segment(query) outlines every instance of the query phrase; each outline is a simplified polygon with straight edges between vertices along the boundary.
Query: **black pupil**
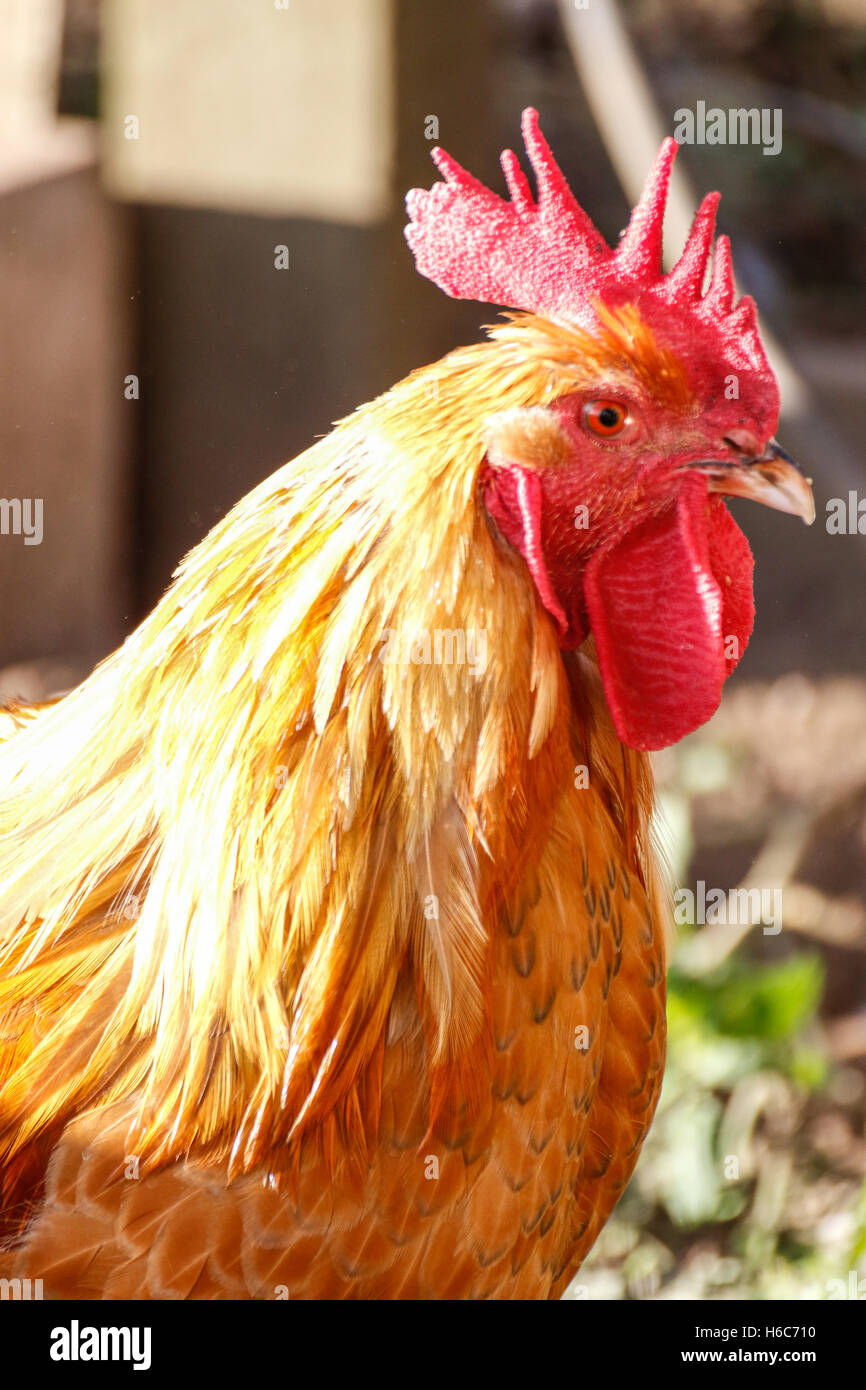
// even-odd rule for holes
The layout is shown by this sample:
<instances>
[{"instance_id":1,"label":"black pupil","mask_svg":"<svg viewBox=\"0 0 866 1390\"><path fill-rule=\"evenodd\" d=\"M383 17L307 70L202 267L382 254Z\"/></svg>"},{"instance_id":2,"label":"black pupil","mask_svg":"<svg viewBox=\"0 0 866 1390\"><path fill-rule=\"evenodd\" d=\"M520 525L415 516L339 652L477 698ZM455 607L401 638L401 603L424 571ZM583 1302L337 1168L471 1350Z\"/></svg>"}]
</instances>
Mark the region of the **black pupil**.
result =
<instances>
[{"instance_id":1,"label":"black pupil","mask_svg":"<svg viewBox=\"0 0 866 1390\"><path fill-rule=\"evenodd\" d=\"M618 409L614 407L608 406L602 409L598 415L598 420L602 427L607 428L614 428L619 422L620 415Z\"/></svg>"}]
</instances>

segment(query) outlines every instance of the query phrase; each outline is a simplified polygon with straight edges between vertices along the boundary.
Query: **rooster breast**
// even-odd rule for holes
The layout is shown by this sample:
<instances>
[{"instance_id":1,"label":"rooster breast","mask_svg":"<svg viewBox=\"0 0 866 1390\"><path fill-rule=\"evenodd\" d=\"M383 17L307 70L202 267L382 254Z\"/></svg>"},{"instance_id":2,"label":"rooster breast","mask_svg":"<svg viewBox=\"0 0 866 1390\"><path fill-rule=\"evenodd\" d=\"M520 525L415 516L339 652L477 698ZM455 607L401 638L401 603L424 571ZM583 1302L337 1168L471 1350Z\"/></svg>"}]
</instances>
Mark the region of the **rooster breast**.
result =
<instances>
[{"instance_id":1,"label":"rooster breast","mask_svg":"<svg viewBox=\"0 0 866 1390\"><path fill-rule=\"evenodd\" d=\"M664 1056L664 945L650 866L639 859L631 827L615 809L640 793L602 715L595 715L588 785L575 786L573 748L561 760L553 802L534 853L527 854L513 888L489 925L493 948L490 996L491 1068L480 1107L456 1115L444 1130L429 1132L422 1037L409 1026L392 1027L383 1048L378 1142L364 1161L348 1144L329 1153L314 1133L304 1139L290 1183L259 1169L227 1183L225 1169L197 1158L139 1176L134 1155L126 1152L130 1102L77 1119L68 1126L51 1158L42 1202L21 1244L0 1259L3 1276L42 1278L46 1298L551 1298L565 1290L630 1177L659 1096ZM578 737L588 737L584 716Z\"/></svg>"}]
</instances>

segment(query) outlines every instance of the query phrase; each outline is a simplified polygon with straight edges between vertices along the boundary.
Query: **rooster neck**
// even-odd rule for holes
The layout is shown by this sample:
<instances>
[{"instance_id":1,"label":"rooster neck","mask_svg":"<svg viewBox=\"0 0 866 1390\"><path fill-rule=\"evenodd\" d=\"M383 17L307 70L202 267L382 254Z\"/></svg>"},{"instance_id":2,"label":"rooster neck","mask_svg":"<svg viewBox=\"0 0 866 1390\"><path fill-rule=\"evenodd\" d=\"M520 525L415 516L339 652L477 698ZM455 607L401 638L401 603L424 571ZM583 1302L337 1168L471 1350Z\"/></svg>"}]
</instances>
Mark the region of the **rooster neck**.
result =
<instances>
[{"instance_id":1,"label":"rooster neck","mask_svg":"<svg viewBox=\"0 0 866 1390\"><path fill-rule=\"evenodd\" d=\"M3 1004L13 1025L23 1009L36 1009L41 1031L14 1050L1 1138L9 1156L106 1097L137 1096L136 1151L158 1163L195 1151L243 1172L334 1123L362 1151L372 1143L381 1103L382 1050L399 981L408 976L420 1021L433 1125L479 1100L492 1074L491 947L499 911L540 845L537 837L572 762L575 689L521 560L492 537L476 495L479 443L457 434L462 463L448 471L433 438L403 460L399 476L382 471L405 448L377 404L260 486L188 557L156 613L80 689L16 733L0 751L13 794L3 809L11 827L44 826L39 858L28 835L9 834L2 850L11 975ZM590 760L598 780L598 807L622 832L633 815L630 788L595 734ZM399 645L397 662L381 659L388 628L430 639L430 653ZM462 659L435 659L440 652L463 635ZM486 632L487 652L466 638Z\"/></svg>"}]
</instances>

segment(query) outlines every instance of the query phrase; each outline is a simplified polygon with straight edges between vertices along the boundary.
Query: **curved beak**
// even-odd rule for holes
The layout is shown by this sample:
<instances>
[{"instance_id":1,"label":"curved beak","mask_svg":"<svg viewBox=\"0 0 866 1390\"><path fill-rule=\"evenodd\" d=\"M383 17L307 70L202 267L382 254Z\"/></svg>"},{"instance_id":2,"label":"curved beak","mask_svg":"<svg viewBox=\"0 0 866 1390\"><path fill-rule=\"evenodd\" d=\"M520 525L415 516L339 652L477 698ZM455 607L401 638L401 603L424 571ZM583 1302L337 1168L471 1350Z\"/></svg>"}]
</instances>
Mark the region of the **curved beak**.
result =
<instances>
[{"instance_id":1,"label":"curved beak","mask_svg":"<svg viewBox=\"0 0 866 1390\"><path fill-rule=\"evenodd\" d=\"M761 455L744 455L724 460L699 460L685 466L707 474L710 489L731 496L746 497L778 510L799 516L809 526L815 520L815 507L810 478L805 478L794 461L773 439Z\"/></svg>"}]
</instances>

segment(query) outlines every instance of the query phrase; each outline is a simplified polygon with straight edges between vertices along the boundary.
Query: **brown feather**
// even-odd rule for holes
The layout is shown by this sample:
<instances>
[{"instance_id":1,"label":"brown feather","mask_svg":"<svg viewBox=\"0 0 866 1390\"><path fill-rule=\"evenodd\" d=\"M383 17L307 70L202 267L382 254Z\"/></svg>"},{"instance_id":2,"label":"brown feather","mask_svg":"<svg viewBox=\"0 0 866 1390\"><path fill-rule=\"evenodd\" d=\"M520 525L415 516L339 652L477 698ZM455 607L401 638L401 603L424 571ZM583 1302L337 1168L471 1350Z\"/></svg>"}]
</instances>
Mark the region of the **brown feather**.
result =
<instances>
[{"instance_id":1,"label":"brown feather","mask_svg":"<svg viewBox=\"0 0 866 1390\"><path fill-rule=\"evenodd\" d=\"M625 310L595 338L538 319L511 317L487 343L458 351L369 404L250 494L184 562L156 612L83 685L54 706L18 718L0 753L0 1166L15 1248L0 1256L0 1272L43 1276L50 1296L227 1297L534 1297L555 1294L579 1262L629 1173L656 1103L664 1048L661 906L649 828L652 798L648 761L618 744L600 689L591 645L564 659L522 562L489 528L476 492L492 415L550 403L599 371L654 352ZM486 663L410 659L412 641L435 632L489 634ZM589 767L589 787L575 790L575 764ZM388 635L397 633L397 659L386 660Z\"/></svg>"}]
</instances>

